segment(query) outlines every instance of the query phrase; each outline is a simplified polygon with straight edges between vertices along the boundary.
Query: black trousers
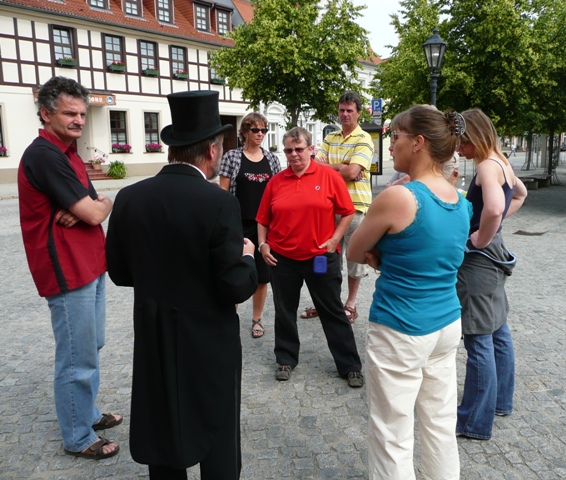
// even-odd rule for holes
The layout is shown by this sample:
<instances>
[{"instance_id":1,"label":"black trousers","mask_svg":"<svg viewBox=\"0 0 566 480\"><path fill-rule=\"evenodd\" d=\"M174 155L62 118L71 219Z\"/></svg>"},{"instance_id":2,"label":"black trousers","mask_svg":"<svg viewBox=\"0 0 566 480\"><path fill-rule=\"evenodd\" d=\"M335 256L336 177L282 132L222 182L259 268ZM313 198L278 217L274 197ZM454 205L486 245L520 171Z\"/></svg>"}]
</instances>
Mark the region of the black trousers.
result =
<instances>
[{"instance_id":1,"label":"black trousers","mask_svg":"<svg viewBox=\"0 0 566 480\"><path fill-rule=\"evenodd\" d=\"M278 364L294 366L298 365L300 344L297 323L297 313L302 285L306 283L321 322L328 346L333 357L339 374L344 377L352 371L361 372L361 361L358 353L352 328L345 314L342 301L340 297L342 278L338 253L327 254L327 274L315 274L313 270L313 260L297 261L288 258L271 251L278 261L276 267L270 267L275 310L275 355Z\"/></svg>"}]
</instances>

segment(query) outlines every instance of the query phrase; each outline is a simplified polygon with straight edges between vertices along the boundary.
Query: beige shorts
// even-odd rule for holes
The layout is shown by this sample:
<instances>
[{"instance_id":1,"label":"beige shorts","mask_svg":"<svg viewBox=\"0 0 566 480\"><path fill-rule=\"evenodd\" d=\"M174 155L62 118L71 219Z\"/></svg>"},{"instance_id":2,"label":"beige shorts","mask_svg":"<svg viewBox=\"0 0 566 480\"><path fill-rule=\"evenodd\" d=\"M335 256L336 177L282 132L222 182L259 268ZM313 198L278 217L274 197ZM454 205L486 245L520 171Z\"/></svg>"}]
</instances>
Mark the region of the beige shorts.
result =
<instances>
[{"instance_id":1,"label":"beige shorts","mask_svg":"<svg viewBox=\"0 0 566 480\"><path fill-rule=\"evenodd\" d=\"M341 261L341 266L343 269L343 259L346 253L350 239L353 233L357 228L365 217L365 214L358 211L356 211L353 219L346 233L340 241ZM369 269L368 264L361 264L351 261L347 261L348 276L353 278L360 279L368 275ZM337 223L341 217L337 215Z\"/></svg>"}]
</instances>

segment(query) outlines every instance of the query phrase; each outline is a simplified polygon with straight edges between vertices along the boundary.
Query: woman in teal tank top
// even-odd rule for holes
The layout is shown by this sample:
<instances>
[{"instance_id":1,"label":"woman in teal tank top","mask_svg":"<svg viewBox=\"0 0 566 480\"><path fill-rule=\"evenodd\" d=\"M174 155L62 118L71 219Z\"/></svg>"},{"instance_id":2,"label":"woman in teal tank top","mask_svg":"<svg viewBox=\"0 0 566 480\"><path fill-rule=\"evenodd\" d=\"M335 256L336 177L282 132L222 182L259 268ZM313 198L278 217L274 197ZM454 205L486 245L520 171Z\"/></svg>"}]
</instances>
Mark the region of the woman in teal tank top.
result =
<instances>
[{"instance_id":1,"label":"woman in teal tank top","mask_svg":"<svg viewBox=\"0 0 566 480\"><path fill-rule=\"evenodd\" d=\"M442 113L432 106L417 105L396 116L390 126L392 133L390 151L393 157L395 170L408 173L412 182L385 189L375 198L363 222L352 237L347 258L380 269L369 317L366 360L368 405L369 409L369 479L409 480L415 478L413 461L414 411L417 415L421 441L422 464L420 469L424 477L439 480L459 479L458 447L455 434L457 411L456 352L461 337L460 306L456 292L457 271L463 259L471 215L471 206L442 173L442 164L452 158L466 127L462 116L456 112Z\"/></svg>"}]
</instances>

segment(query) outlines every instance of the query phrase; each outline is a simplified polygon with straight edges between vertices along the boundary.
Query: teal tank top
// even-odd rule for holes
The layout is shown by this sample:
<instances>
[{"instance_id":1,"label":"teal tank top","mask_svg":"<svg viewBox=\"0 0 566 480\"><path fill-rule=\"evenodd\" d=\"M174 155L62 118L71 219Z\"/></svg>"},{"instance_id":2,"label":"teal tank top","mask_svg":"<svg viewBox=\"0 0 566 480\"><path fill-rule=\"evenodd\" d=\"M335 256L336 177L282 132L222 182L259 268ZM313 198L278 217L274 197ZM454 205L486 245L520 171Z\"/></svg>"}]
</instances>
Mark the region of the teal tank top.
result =
<instances>
[{"instance_id":1,"label":"teal tank top","mask_svg":"<svg viewBox=\"0 0 566 480\"><path fill-rule=\"evenodd\" d=\"M439 330L460 318L461 308L456 291L457 271L463 260L472 212L471 204L459 193L459 201L453 204L444 202L437 197L422 182L414 181L403 185L414 194L417 204L417 211L414 221L402 231L394 234L386 234L375 244L381 255L381 273L376 281L372 304L370 310L369 320L389 327L397 331L410 335L426 335Z\"/></svg>"}]
</instances>

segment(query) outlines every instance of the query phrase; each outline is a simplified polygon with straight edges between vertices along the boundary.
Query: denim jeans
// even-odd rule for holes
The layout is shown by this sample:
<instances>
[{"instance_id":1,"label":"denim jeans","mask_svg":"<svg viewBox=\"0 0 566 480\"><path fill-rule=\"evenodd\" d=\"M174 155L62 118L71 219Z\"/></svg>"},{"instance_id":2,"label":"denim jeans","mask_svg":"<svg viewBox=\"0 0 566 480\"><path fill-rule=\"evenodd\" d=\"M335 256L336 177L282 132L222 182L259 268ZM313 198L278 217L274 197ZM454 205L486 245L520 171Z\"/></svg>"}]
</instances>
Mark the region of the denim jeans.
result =
<instances>
[{"instance_id":1,"label":"denim jeans","mask_svg":"<svg viewBox=\"0 0 566 480\"><path fill-rule=\"evenodd\" d=\"M96 441L98 437L91 425L101 419L101 415L95 403L99 387L100 376L99 363L99 350L103 347L105 340L105 273L91 283L71 291L47 297L55 340L54 396L57 415L63 439L64 449L75 452L83 450Z\"/></svg>"},{"instance_id":2,"label":"denim jeans","mask_svg":"<svg viewBox=\"0 0 566 480\"><path fill-rule=\"evenodd\" d=\"M464 335L464 344L468 355L463 396L461 404L458 408L457 432L472 438L487 440L491 438L495 415L507 415L512 413L513 403L515 367L514 350L509 325L506 323L491 335Z\"/></svg>"}]
</instances>

